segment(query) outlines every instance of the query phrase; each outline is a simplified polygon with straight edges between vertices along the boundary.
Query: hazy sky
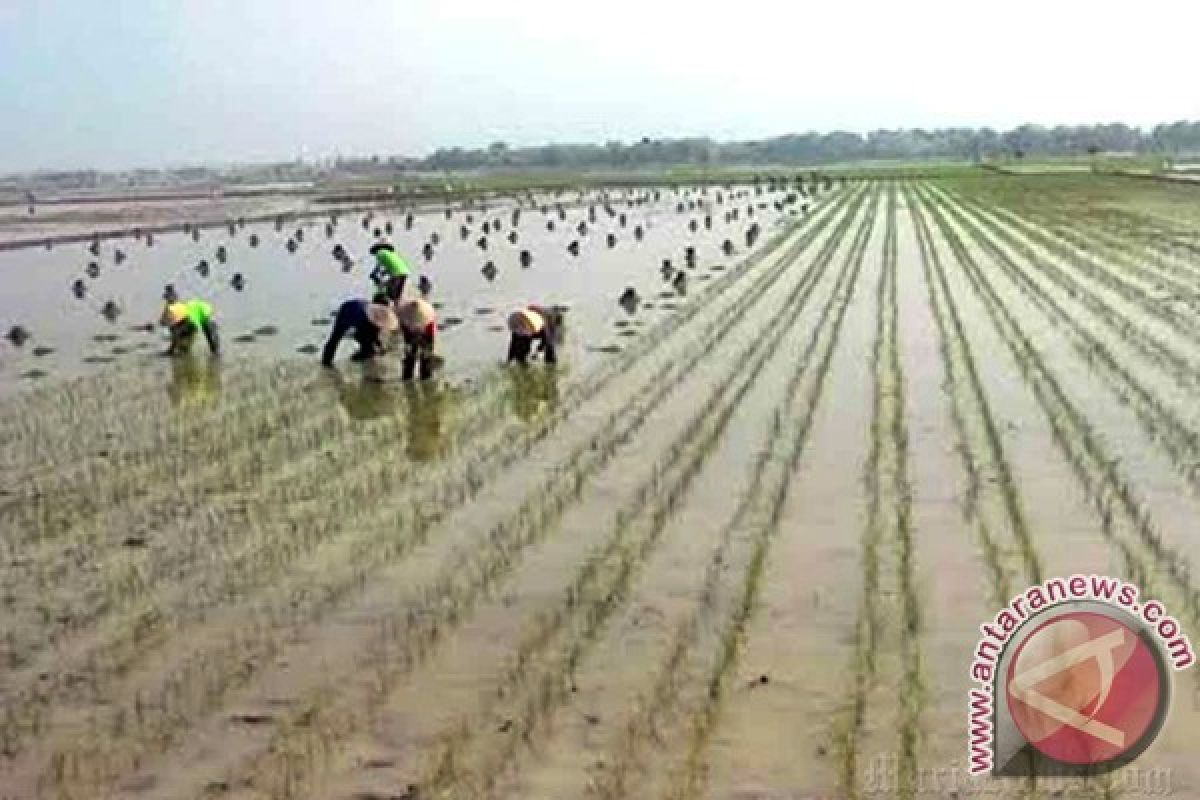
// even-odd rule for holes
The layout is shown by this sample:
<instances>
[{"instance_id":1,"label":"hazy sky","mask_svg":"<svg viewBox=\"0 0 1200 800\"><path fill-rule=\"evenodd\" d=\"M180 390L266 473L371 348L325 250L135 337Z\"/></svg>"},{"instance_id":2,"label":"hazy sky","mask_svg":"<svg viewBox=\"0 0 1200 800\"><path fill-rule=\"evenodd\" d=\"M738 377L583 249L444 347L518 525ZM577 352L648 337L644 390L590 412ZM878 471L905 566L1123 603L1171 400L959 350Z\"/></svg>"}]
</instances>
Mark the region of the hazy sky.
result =
<instances>
[{"instance_id":1,"label":"hazy sky","mask_svg":"<svg viewBox=\"0 0 1200 800\"><path fill-rule=\"evenodd\" d=\"M45 167L116 167L376 153L422 155L440 146L478 146L499 139L515 144L690 135L750 138L807 130L1041 124L1123 121L1140 125L1200 116L1200 90L1192 40L1200 27L1200 3L1153 0L1116 4L1047 0L875 0L779 3L531 0L328 0L0 0L0 171Z\"/></svg>"}]
</instances>

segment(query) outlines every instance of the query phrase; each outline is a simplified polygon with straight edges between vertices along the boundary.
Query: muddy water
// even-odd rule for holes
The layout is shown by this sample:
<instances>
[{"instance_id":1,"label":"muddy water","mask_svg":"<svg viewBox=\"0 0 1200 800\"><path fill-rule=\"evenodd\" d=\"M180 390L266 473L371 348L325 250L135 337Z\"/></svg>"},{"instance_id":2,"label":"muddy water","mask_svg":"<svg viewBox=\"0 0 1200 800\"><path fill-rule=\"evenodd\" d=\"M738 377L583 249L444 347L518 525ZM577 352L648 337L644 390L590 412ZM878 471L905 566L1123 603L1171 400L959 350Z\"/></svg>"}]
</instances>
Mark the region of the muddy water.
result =
<instances>
[{"instance_id":1,"label":"muddy water","mask_svg":"<svg viewBox=\"0 0 1200 800\"><path fill-rule=\"evenodd\" d=\"M779 216L771 203L782 195L753 194L715 205L715 191L663 191L660 203L631 207L613 194L613 211L628 214L624 229L599 206L585 237L574 231L577 223L588 220L588 205L571 205L565 223L550 209L557 228L549 232L540 210L524 209L517 229L518 243L510 244L511 204L495 204L485 212L475 210L467 239L458 235L467 215L460 211L449 221L440 213L420 213L406 231L403 213L376 213L364 229L363 214L342 214L331 238L326 235L324 217L286 222L279 233L271 223L248 225L231 237L226 228L202 229L198 241L183 233L156 236L152 247L131 238L103 241L97 257L84 244L0 253L0 272L7 287L0 302L0 320L5 330L18 323L31 331L32 339L21 348L0 342L0 391L12 391L35 381L92 371L110 362L124 367L155 368L147 353L163 348L161 333L131 330L157 319L164 285L173 283L181 297L202 297L215 304L228 356L278 359L320 346L329 329L312 323L326 318L342 299L369 294L370 245L390 221L394 231L389 237L414 268L408 292L415 292L418 275L429 276L443 323L459 317L463 322L443 332L440 345L453 376L470 375L504 357L504 333L495 331L511 306L534 301L569 305L566 355L583 366L604 355L597 350L621 343L613 323L628 317L615 301L631 285L646 299L665 287L658 268L666 257L682 268L685 246L696 247L697 268L686 271L696 280L731 262L720 249L725 238L733 239L739 254L745 253L746 206L752 202L766 239ZM688 228L707 211L675 212L680 199L710 202L713 227ZM329 253L340 243L356 262L348 274ZM484 219L502 221L501 231L487 234L488 250L477 247ZM425 263L421 247L435 235L440 239L431 262ZM99 312L111 300L123 312L112 323ZM68 290L75 279L84 280L88 294L80 301ZM725 224L723 212L735 205L741 209L739 220ZM490 260L498 273L490 283L479 271ZM527 270L518 263L520 250L529 250L534 260ZM662 306L637 313L643 319L671 312ZM299 228L303 237L292 254L285 246ZM565 248L572 240L580 241L580 255L572 258ZM101 267L98 278L87 278L87 265L94 261ZM235 272L246 278L241 292L230 285ZM201 260L209 262L207 278L194 269ZM119 266L113 260L117 247L128 256ZM219 246L227 248L226 264L215 258ZM639 224L646 232L638 243L632 231ZM615 247L607 247L606 234L616 235ZM261 239L257 248L248 244L252 233ZM54 351L34 356L37 346Z\"/></svg>"},{"instance_id":2,"label":"muddy water","mask_svg":"<svg viewBox=\"0 0 1200 800\"><path fill-rule=\"evenodd\" d=\"M549 542L523 564L497 602L482 611L459 633L460 644L432 666L432 674L405 687L386 707L412 740L413 750L392 750L392 760L425 768L391 774L386 780L418 780L431 771L420 750L458 726L479 734L458 757L458 770L481 777L504 761L487 729L511 723L524 730L520 717L526 692L535 697L545 681L571 683L565 705L545 723L558 756L539 750L540 768L513 781L508 790L515 797L578 796L591 774L598 781L620 769L636 776L636 765L624 764L616 735L639 708L628 691L651 693L646 681L666 666L671 634L681 614L689 611L719 530L746 487L748 467L762 444L765 403L777 391L781 372L790 362L782 347L736 413L676 516L657 536L648 552L638 554L637 579L617 616L595 643L571 642L569 631L561 633L552 649L528 663L500 703L480 703L481 689L504 682L503 673L515 663L509 646L531 635L537 621L552 614L581 565L600 552L613 509L623 509L656 467L653 457L678 437L691 412L722 387L719 375L762 335L759 321L772 313L786 286L765 297L739 331L706 359L710 365L682 387L647 421L647 433L607 470L589 483L586 493ZM573 669L567 666L564 651L586 646L586 657ZM360 792L364 778L370 786L375 778L355 770ZM377 738L367 751L386 749L386 738ZM395 722L379 732L385 737L401 727Z\"/></svg>"},{"instance_id":3,"label":"muddy water","mask_svg":"<svg viewBox=\"0 0 1200 800\"><path fill-rule=\"evenodd\" d=\"M618 382L590 401L587 408L568 418L556 434L552 446L535 451L522 468L506 474L489 476L489 485L470 507L453 516L435 538L412 552L409 557L379 575L364 597L316 631L311 640L295 644L303 652L280 661L266 681L232 703L254 707L263 703L263 697L303 699L315 682L346 671L340 684L348 698L387 660L371 657L372 668L355 667L352 662L376 652L363 646L361 640L379 629L362 621L421 601L420 588L441 577L466 576L465 567L454 568L457 559L479 553L480 526L511 518L513 506L534 492L567 453L588 443L597 427L611 411L627 407L654 386L644 384L660 367L669 366L683 353L695 348L689 335L672 335L652 356L635 361L631 370L621 374ZM222 720L214 718L212 726L202 725L190 739L199 749L184 748L216 771L171 774L171 790L164 784L164 796L173 796L178 788L231 767L269 743L270 728L239 731L240 745L234 749L213 746L222 741ZM712 318L733 299L731 294L702 309L695 323ZM596 537L594 513L576 518L586 534ZM568 536L562 540L571 552L577 552L580 545ZM771 258L756 266L755 270L774 269ZM325 666L318 672L310 668L317 660ZM467 637L464 646L480 640ZM439 685L431 674L432 691ZM757 272L750 272L743 280L752 279Z\"/></svg>"},{"instance_id":4,"label":"muddy water","mask_svg":"<svg viewBox=\"0 0 1200 800\"><path fill-rule=\"evenodd\" d=\"M1002 276L998 268L990 268L988 274L1001 297L1022 322L1023 327L1065 389L1072 403L1085 414L1092 429L1136 491L1170 555L1164 562L1144 557L1139 568L1146 568L1141 587L1174 608L1179 619L1195 618L1186 610L1194 589L1190 583L1181 587L1171 573L1179 560L1193 563L1197 544L1190 525L1197 512L1195 495L1163 453L1143 431L1131 408L1119 402L1094 370L1018 291ZM1021 425L1013 462L1020 465L1022 451L1029 452L1022 471L1037 477L1023 486L1032 523L1046 517L1049 510L1058 512L1039 525L1039 542L1068 547L1050 549L1045 569L1050 576L1092 571L1137 580L1120 549L1102 536L1099 518L1087 508L1078 510L1079 525L1064 525L1057 515L1073 481L1063 465L1056 480L1045 474L1045 467L1057 459L1047 457L1047 449L1054 447L1046 423L1040 423L1041 434L1031 441L1027 425ZM1195 785L1194 766L1187 763L1185 742L1191 741L1200 727L1200 716L1195 705L1195 679L1179 681L1172 699L1169 725L1137 764L1140 768L1170 770L1176 790ZM973 251L974 257L987 269L990 264L986 255ZM1133 360L1134 373L1140 365Z\"/></svg>"},{"instance_id":5,"label":"muddy water","mask_svg":"<svg viewBox=\"0 0 1200 800\"><path fill-rule=\"evenodd\" d=\"M870 396L869 352L873 326L870 275L878 275L879 230L870 250L875 269L864 269L859 278L802 459L782 510L779 534L763 576L760 605L747 631L745 650L731 683L730 697L711 747L711 783L707 796L717 798L736 796L836 796L842 783L830 723L842 715L848 698L847 667L852 660L855 627L862 582L858 537L866 518L861 473L871 406L860 399ZM838 262L849 256L849 235Z\"/></svg>"},{"instance_id":6,"label":"muddy water","mask_svg":"<svg viewBox=\"0 0 1200 800\"><path fill-rule=\"evenodd\" d=\"M939 333L929 305L928 287L921 267L913 222L905 199L898 210L898 250L901 255L898 270L899 337L901 361L905 371L913 508L912 525L915 540L914 565L922 618L918 645L923 655L923 709L920 717L923 736L914 764L918 777L926 769L962 763L963 741L945 733L962 729L966 694L969 688L967 661L970 645L978 636L978 625L1010 598L1000 596L989 579L990 568L963 506L966 487L959 455L955 451L957 434L943 385L947 379L942 362ZM899 755L893 761L891 746L882 753L867 754L865 770L896 766L898 776Z\"/></svg>"},{"instance_id":7,"label":"muddy water","mask_svg":"<svg viewBox=\"0 0 1200 800\"><path fill-rule=\"evenodd\" d=\"M63 391L58 406L32 427L27 421L0 419L0 430L35 438L47 450L38 487L58 491L78 480L121 502L112 510L66 494L70 527L24 530L5 555L7 584L27 600L4 623L21 629L30 662L4 675L6 698L33 686L49 707L33 747L0 761L0 781L20 795L111 787L120 799L232 796L728 797L909 796L888 782L901 770L918 777L919 797L948 796L945 786L961 774L967 673L977 627L1003 600L994 578L995 559L1021 584L1028 561L1007 520L999 471L989 459L1004 456L1045 573L1122 571L1039 406L944 237L934 228L934 243L976 357L982 398L967 396L963 371L950 395L913 218L901 194L897 222L898 357L903 371L914 556L906 567L893 520L871 552L868 499L884 498L884 514L897 514L896 497L871 488L897 468L893 451L863 476L878 419L872 405L891 374L870 360L880 331L879 287L886 273L884 204L818 236L802 252L803 228L719 293L679 298L678 327L656 329L655 337L618 335L662 317L661 258L683 259L669 236L628 281L655 306L630 316L617 303L624 279L600 301L566 298L603 333L587 346L623 345L612 360L572 349L562 369L490 373L474 386L396 387L394 363L324 375L303 360L262 372L254 365L286 356L287 320L245 318L246 358L213 371L204 357L172 364L171 393L141 372L123 387L117 372ZM1141 439L1127 412L1100 399L1101 388L1032 309L971 249L1069 390L1087 395L1084 409L1109 448L1150 469L1153 446ZM464 321L444 334L504 337L489 328L507 297L498 286L513 272L489 244L499 272L491 285L481 275L473 236L462 255L464 289L442 311ZM1181 680L1163 738L1142 758L1172 768L1176 795L1193 795L1196 684ZM93 416L119 432L117 416L93 395L122 392L140 459L116 470ZM1000 550L992 554L963 512L965 446L984 463L981 514ZM771 531L755 603L747 620L740 602L762 531ZM624 238L610 251L597 224L581 256L620 273ZM875 215L853 288L848 281L852 243L864 214ZM81 625L97 612L96 628L35 627L36 615L65 608ZM917 602L916 671L902 625L909 586ZM794 474L781 463L800 420L813 413ZM113 543L102 534L129 519L144 528L145 542ZM977 418L986 403L1000 426L1000 450L991 454ZM829 253L811 296L801 307L790 293L805 286L819 253ZM691 236L672 204L649 229ZM767 494L783 504L778 520L737 516L744 507L771 509ZM16 564L22 557L53 569L40 574L62 584L39 591L37 575ZM127 629L145 619L162 621L148 639L127 641ZM951 400L974 415L959 442ZM103 606L96 586L120 588L124 604ZM1170 484L1162 484L1152 503L1155 518L1170 505ZM236 441L220 431L256 430L266 442ZM26 394L13 407L34 408L55 393ZM437 221L418 216L418 248ZM845 317L819 315L849 298ZM1163 535L1188 542L1188 530L1174 525ZM562 266L563 296L578 276ZM786 388L796 390L776 427Z\"/></svg>"}]
</instances>

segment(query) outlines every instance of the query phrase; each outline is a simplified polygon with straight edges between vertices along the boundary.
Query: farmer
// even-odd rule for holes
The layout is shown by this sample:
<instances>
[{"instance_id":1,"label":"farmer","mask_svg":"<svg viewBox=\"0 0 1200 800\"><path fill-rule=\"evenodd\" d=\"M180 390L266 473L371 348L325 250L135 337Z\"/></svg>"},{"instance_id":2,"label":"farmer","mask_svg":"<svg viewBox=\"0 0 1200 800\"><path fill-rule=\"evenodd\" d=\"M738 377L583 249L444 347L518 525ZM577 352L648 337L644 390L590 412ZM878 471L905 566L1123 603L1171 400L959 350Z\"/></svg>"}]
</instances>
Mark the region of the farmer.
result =
<instances>
[{"instance_id":1,"label":"farmer","mask_svg":"<svg viewBox=\"0 0 1200 800\"><path fill-rule=\"evenodd\" d=\"M398 254L390 243L375 243L370 249L370 253L376 258L376 266L370 275L378 289L386 294L391 301L395 303L399 301L402 295L405 283L410 272L410 268L407 262Z\"/></svg>"},{"instance_id":2,"label":"farmer","mask_svg":"<svg viewBox=\"0 0 1200 800\"><path fill-rule=\"evenodd\" d=\"M371 302L361 299L349 299L339 307L330 336L322 351L322 366L332 367L334 356L340 341L352 329L359 348L350 358L354 361L365 361L383 351L380 333L394 333L398 326L398 321L386 296L378 294Z\"/></svg>"},{"instance_id":3,"label":"farmer","mask_svg":"<svg viewBox=\"0 0 1200 800\"><path fill-rule=\"evenodd\" d=\"M540 305L530 305L510 313L507 321L511 336L507 359L508 364L515 361L523 365L527 363L534 341L538 343L538 352L543 354L547 364L556 364L556 345L560 339L563 319L561 311L549 309Z\"/></svg>"},{"instance_id":4,"label":"farmer","mask_svg":"<svg viewBox=\"0 0 1200 800\"><path fill-rule=\"evenodd\" d=\"M436 314L432 305L424 298L414 298L406 301L400 301L396 306L399 325L405 344L405 353L403 358L402 379L406 381L412 380L415 369L419 364L419 376L422 381L432 379L437 360L434 350L436 327Z\"/></svg>"},{"instance_id":5,"label":"farmer","mask_svg":"<svg viewBox=\"0 0 1200 800\"><path fill-rule=\"evenodd\" d=\"M202 330L213 355L219 355L219 340L213 307L205 301L194 299L183 302L177 301L166 304L160 319L160 324L169 329L171 341L165 354L170 356L188 354L196 334Z\"/></svg>"}]
</instances>

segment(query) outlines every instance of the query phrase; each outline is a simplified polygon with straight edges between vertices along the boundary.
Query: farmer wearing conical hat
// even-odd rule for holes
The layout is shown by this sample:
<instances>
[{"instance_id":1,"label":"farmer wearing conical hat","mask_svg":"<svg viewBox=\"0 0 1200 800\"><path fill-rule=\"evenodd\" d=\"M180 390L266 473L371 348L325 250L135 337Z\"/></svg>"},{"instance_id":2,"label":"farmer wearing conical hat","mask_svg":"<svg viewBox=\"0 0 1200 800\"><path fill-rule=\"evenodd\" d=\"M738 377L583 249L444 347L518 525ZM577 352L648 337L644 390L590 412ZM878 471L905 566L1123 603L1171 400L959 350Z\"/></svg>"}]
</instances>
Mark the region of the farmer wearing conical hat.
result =
<instances>
[{"instance_id":1,"label":"farmer wearing conical hat","mask_svg":"<svg viewBox=\"0 0 1200 800\"><path fill-rule=\"evenodd\" d=\"M393 303L398 302L402 295L405 283L411 271L409 265L395 250L394 246L389 243L384 242L372 245L369 252L376 258L376 265L370 276L378 290L384 292Z\"/></svg>"},{"instance_id":2,"label":"farmer wearing conical hat","mask_svg":"<svg viewBox=\"0 0 1200 800\"><path fill-rule=\"evenodd\" d=\"M357 298L348 300L339 307L330 336L324 347L321 360L324 367L332 367L338 345L348 332L353 330L359 349L350 358L354 361L363 361L371 358L383 351L380 333L394 333L398 327L398 321L386 297L381 295L370 302Z\"/></svg>"},{"instance_id":3,"label":"farmer wearing conical hat","mask_svg":"<svg viewBox=\"0 0 1200 800\"><path fill-rule=\"evenodd\" d=\"M434 350L436 327L436 313L432 305L424 298L415 298L399 302L396 307L400 330L405 341L405 352L403 360L402 379L406 381L411 380L418 365L420 380L432 379L436 361Z\"/></svg>"},{"instance_id":4,"label":"farmer wearing conical hat","mask_svg":"<svg viewBox=\"0 0 1200 800\"><path fill-rule=\"evenodd\" d=\"M212 305L202 300L194 299L187 301L174 301L166 304L160 319L160 324L169 329L171 341L165 355L179 355L188 353L197 332L202 331L213 355L219 355L219 338Z\"/></svg>"},{"instance_id":5,"label":"farmer wearing conical hat","mask_svg":"<svg viewBox=\"0 0 1200 800\"><path fill-rule=\"evenodd\" d=\"M515 361L523 365L528 362L534 342L538 344L538 353L542 353L547 364L556 364L556 345L561 337L562 319L562 312L556 309L550 309L540 305L532 304L510 313L507 321L511 336L507 359L508 364Z\"/></svg>"}]
</instances>

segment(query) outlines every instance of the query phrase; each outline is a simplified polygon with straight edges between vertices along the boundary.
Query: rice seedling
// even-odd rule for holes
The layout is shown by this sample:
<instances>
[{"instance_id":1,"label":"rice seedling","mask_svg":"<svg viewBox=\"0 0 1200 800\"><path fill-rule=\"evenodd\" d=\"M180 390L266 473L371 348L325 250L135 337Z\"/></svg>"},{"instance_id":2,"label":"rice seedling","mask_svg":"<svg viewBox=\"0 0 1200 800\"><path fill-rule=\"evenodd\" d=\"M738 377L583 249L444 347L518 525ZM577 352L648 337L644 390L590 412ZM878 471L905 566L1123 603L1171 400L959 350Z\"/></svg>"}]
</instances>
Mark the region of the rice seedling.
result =
<instances>
[{"instance_id":1,"label":"rice seedling","mask_svg":"<svg viewBox=\"0 0 1200 800\"><path fill-rule=\"evenodd\" d=\"M568 470L558 480L565 481L561 491L536 492L518 513L513 523L502 523L485 538L498 561L488 562L485 553L473 550L464 554L465 563L449 564L442 584L424 590L422 603L430 610L397 613L399 625L382 626L396 646L414 649L413 655L399 659L399 668L423 657L432 641L444 635L445 625L461 618L472 602L512 568L512 547L527 548L532 542L525 537L541 537L545 526L562 513L562 504L579 495L584 475ZM719 380L720 391L714 393L669 451L668 464L681 457L698 437L702 436L692 452L695 466L687 467L678 479L689 482L742 396L788 326L770 323L763 329L772 332L768 338L758 338L748 346L755 355L749 366L744 358L735 359L733 370L742 376L733 392L731 379ZM589 561L580 572L575 591L568 592L564 607L585 627L580 646L594 639L598 627L612 610L619 593L586 591L586 587L614 570L627 581L634 559L642 557L642 545L605 551L621 554L622 559L603 569L600 562ZM795 316L795 309L809 294L821 269L808 269L772 322L777 323ZM430 780L435 785L456 776L454 751L467 742L465 735L447 737L451 750L437 762ZM712 342L700 342L686 365L671 382L654 381L652 408L712 346ZM660 529L670 508L682 500L681 489L667 494L665 506L650 517L648 535ZM546 693L551 683L542 680L528 707L528 713L540 715L555 695ZM618 441L628 441L628 432L601 449L594 443L581 452L606 461L615 453ZM629 536L635 517L619 514L614 529L618 537ZM648 410L647 406L635 416L619 412L609 419L624 420L626 425L640 425ZM269 754L253 771L260 776L278 773ZM649 490L660 478L635 495L636 508L654 499ZM479 586L462 587L461 575L478 575ZM534 631L529 639L531 647L546 640L547 633ZM328 717L350 721L346 715L331 711ZM722 338L729 328L721 326L713 333ZM529 731L532 719L521 726ZM513 536L517 542L502 544ZM275 753L287 748L275 746ZM710 419L715 428L703 422Z\"/></svg>"},{"instance_id":2,"label":"rice seedling","mask_svg":"<svg viewBox=\"0 0 1200 800\"><path fill-rule=\"evenodd\" d=\"M303 397L292 398L301 382L295 373L270 390L234 391L239 403L185 424L190 436L209 426L221 436L186 456L205 466L184 480L185 513L133 534L101 581L87 581L112 593L111 601L95 605L104 632L88 647L77 640L94 696L111 693L120 675L135 675L142 692L98 713L92 732L105 733L87 743L56 733L51 741L51 785L100 785L173 741L209 707L252 676L299 626L318 621L327 610L352 594L374 570L394 562L427 538L438 518L370 503L387 492L393 481L408 482L396 465L372 463L353 469L353 440L332 424L333 415L312 416L303 410ZM561 409L533 428L496 426L487 413L471 417L476 432L460 439L461 462L412 487L424 508L445 508L468 502L488 483L484 466L515 462L607 381L615 380L700 314L704 320L698 341L681 340L683 362L673 356L647 384L660 400L691 373L724 330L788 272L776 264L765 270L753 270L769 248L752 256L700 294L710 301L721 298L720 311L696 303L658 324L570 392ZM198 636L187 652L174 653L151 672L137 666L183 633L201 631L208 612L243 600L240 610L256 608L235 639L207 640ZM290 509L281 519L217 517L206 521L195 502L233 509L240 489L262 494L264 505ZM68 704L86 701L65 682L70 665L57 674L50 715L23 727L22 739L52 729ZM214 564L229 564L228 578L201 572L173 586L172 576L200 562L206 546ZM231 451L232 459L213 458L228 443L225 434L270 442L270 451L257 458L250 447ZM139 475L174 461L147 459L129 475L108 484L115 491L129 494ZM808 247L837 216L837 205L795 241L798 248ZM311 499L317 482L342 496L333 506ZM123 634L121 626L138 607L146 611L145 622ZM99 474L91 461L79 465L79 476L89 481ZM150 512L151 494L131 493ZM133 419L137 429L150 436L155 427ZM98 517L87 525L97 533L107 524ZM169 548L178 551L178 559L159 560ZM329 441L338 441L332 460L326 455ZM104 552L95 547L81 554L90 559ZM276 430L259 432L254 426L270 422ZM239 424L223 427L212 422L223 418ZM795 231L781 230L776 245ZM622 445L614 438L600 452ZM626 425L624 416L609 422ZM656 406L647 401L645 415Z\"/></svg>"},{"instance_id":3,"label":"rice seedling","mask_svg":"<svg viewBox=\"0 0 1200 800\"><path fill-rule=\"evenodd\" d=\"M1117 459L1111 457L1087 419L1071 401L1057 378L1046 366L1041 355L996 293L990 282L945 220L937 205L931 205L931 210L975 290L985 302L989 315L1016 359L1054 434L1055 441L1096 509L1103 531L1124 553L1127 569L1136 579L1157 587L1159 582L1146 566L1152 564L1164 573L1181 604L1192 618L1200 618L1200 592L1191 585L1189 562L1163 543L1145 502L1140 499Z\"/></svg>"}]
</instances>

